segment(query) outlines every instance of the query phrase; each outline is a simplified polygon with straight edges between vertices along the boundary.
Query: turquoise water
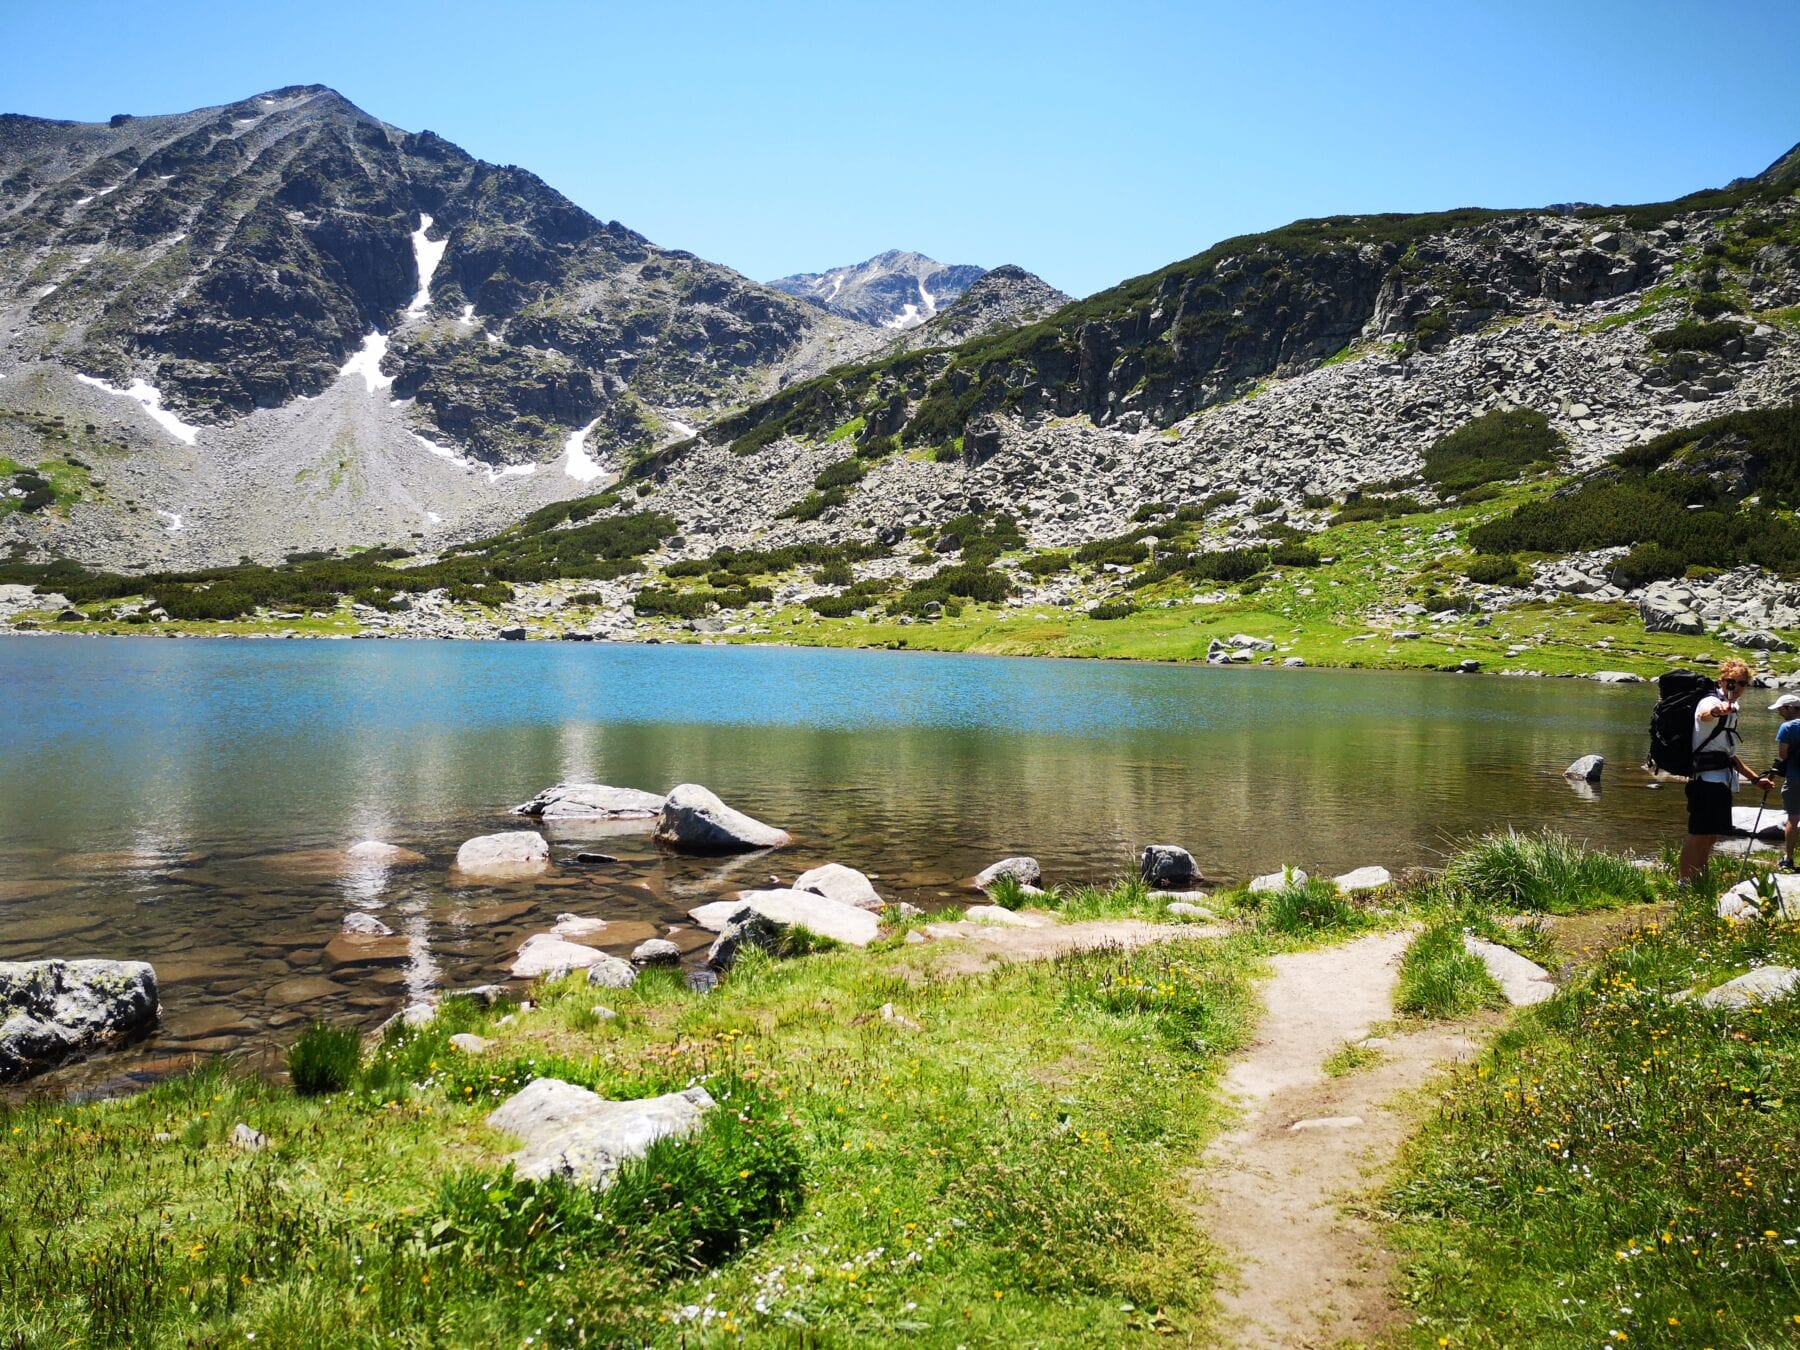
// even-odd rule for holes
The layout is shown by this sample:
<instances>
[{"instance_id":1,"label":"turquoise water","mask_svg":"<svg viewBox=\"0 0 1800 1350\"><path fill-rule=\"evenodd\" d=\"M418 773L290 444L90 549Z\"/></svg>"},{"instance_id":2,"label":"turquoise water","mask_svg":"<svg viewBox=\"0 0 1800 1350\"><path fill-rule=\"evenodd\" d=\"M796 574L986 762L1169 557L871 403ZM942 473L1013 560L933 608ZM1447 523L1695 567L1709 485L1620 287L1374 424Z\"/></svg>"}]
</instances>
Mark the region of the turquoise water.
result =
<instances>
[{"instance_id":1,"label":"turquoise water","mask_svg":"<svg viewBox=\"0 0 1800 1350\"><path fill-rule=\"evenodd\" d=\"M608 918L617 950L681 920L692 904L834 859L875 874L884 894L929 905L948 903L967 876L1002 855L1032 853L1053 882L1117 877L1146 841L1184 844L1211 878L1233 879L1293 863L1318 871L1431 864L1457 839L1488 828L1554 826L1608 846L1649 851L1679 830L1680 795L1645 790L1638 770L1651 693L1574 681L1176 666L764 648L527 643L274 642L0 637L0 958L99 954L153 959L164 973L166 1030L144 1053L273 1043L294 1022L322 1012L379 1018L425 987L496 977L520 938L566 911ZM505 808L567 778L661 790L691 780L794 835L794 848L732 864L663 856L641 830L547 829L559 859L585 842L620 858L615 868L559 867L535 884L457 886L446 870L461 839L518 824ZM370 908L413 940L406 963L330 970L319 955L345 911ZM426 855L416 869L346 875L328 853L363 838L380 838ZM1579 796L1558 771L1587 751L1608 756L1607 787Z\"/></svg>"}]
</instances>

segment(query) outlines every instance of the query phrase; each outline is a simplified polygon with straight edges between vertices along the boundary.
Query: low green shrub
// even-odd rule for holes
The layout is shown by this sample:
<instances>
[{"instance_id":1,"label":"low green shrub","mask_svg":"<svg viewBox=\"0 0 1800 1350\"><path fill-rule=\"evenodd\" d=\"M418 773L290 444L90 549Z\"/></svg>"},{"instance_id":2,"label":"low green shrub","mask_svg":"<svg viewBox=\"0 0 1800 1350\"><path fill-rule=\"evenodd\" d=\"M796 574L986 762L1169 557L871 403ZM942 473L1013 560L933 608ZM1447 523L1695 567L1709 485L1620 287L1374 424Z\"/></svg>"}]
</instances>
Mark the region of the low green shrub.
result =
<instances>
[{"instance_id":1,"label":"low green shrub","mask_svg":"<svg viewBox=\"0 0 1800 1350\"><path fill-rule=\"evenodd\" d=\"M1727 321L1699 322L1683 320L1672 328L1656 333L1650 338L1650 345L1654 350L1666 352L1683 351L1717 353L1732 341L1741 340L1749 331L1743 324Z\"/></svg>"},{"instance_id":2,"label":"low green shrub","mask_svg":"<svg viewBox=\"0 0 1800 1350\"><path fill-rule=\"evenodd\" d=\"M814 486L823 493L836 488L847 488L859 482L869 470L855 456L835 462L828 466L815 477Z\"/></svg>"},{"instance_id":3,"label":"low green shrub","mask_svg":"<svg viewBox=\"0 0 1800 1350\"><path fill-rule=\"evenodd\" d=\"M1100 603L1086 610L1086 616L1091 619L1103 621L1122 619L1137 612L1137 607L1128 603Z\"/></svg>"},{"instance_id":4,"label":"low green shrub","mask_svg":"<svg viewBox=\"0 0 1800 1350\"><path fill-rule=\"evenodd\" d=\"M314 1022L302 1033L288 1052L287 1065L292 1086L301 1096L316 1096L343 1091L355 1080L361 1064L361 1036L355 1028L335 1027L322 1022Z\"/></svg>"},{"instance_id":5,"label":"low green shrub","mask_svg":"<svg viewBox=\"0 0 1800 1350\"><path fill-rule=\"evenodd\" d=\"M1528 471L1553 467L1565 443L1543 413L1529 407L1486 412L1437 440L1423 455L1423 476L1444 492L1455 493L1518 476Z\"/></svg>"},{"instance_id":6,"label":"low green shrub","mask_svg":"<svg viewBox=\"0 0 1800 1350\"><path fill-rule=\"evenodd\" d=\"M1033 554L1020 561L1019 565L1021 570L1031 575L1041 577L1067 571L1071 565L1071 556L1065 552L1042 552Z\"/></svg>"},{"instance_id":7,"label":"low green shrub","mask_svg":"<svg viewBox=\"0 0 1800 1350\"><path fill-rule=\"evenodd\" d=\"M812 578L815 584L841 587L851 585L854 581L854 574L850 565L842 562L834 562L823 565L814 572Z\"/></svg>"},{"instance_id":8,"label":"low green shrub","mask_svg":"<svg viewBox=\"0 0 1800 1350\"><path fill-rule=\"evenodd\" d=\"M1531 576L1522 566L1517 558L1510 555L1477 554L1465 565L1464 574L1470 581L1478 584L1522 587L1530 584Z\"/></svg>"},{"instance_id":9,"label":"low green shrub","mask_svg":"<svg viewBox=\"0 0 1800 1350\"><path fill-rule=\"evenodd\" d=\"M1391 496L1365 495L1359 491L1353 491L1347 495L1344 505L1330 520L1333 526L1352 523L1383 520L1423 511L1425 507L1413 497L1404 493Z\"/></svg>"},{"instance_id":10,"label":"low green shrub","mask_svg":"<svg viewBox=\"0 0 1800 1350\"><path fill-rule=\"evenodd\" d=\"M1653 541L1637 545L1611 566L1610 576L1616 584L1626 588L1637 587L1652 581L1682 576L1688 571L1688 563L1685 555L1681 550Z\"/></svg>"}]
</instances>

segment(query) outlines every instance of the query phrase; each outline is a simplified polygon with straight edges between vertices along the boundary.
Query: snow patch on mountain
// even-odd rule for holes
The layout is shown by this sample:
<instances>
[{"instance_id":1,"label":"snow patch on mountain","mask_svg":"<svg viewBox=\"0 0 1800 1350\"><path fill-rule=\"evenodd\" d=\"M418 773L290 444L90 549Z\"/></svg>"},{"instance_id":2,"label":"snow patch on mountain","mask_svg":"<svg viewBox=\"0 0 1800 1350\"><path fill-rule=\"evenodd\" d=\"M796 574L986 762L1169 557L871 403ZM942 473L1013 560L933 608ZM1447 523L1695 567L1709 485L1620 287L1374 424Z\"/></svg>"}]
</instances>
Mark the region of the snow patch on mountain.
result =
<instances>
[{"instance_id":1,"label":"snow patch on mountain","mask_svg":"<svg viewBox=\"0 0 1800 1350\"><path fill-rule=\"evenodd\" d=\"M151 418L177 439L190 446L195 446L200 427L182 421L175 413L162 408L162 396L159 390L141 379L134 379L128 387L120 388L94 377L77 373L75 377L78 381L112 395L130 398L142 405Z\"/></svg>"}]
</instances>

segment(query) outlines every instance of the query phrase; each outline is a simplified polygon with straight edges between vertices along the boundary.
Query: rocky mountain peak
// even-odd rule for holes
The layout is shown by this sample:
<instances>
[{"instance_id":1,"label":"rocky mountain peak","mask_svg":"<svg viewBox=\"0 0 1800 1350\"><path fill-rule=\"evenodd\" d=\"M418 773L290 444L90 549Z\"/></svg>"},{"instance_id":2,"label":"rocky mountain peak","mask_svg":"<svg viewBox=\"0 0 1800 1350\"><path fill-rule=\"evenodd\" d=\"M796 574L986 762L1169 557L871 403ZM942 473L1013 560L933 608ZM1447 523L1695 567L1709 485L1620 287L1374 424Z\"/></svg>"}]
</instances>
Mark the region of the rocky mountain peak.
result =
<instances>
[{"instance_id":1,"label":"rocky mountain peak","mask_svg":"<svg viewBox=\"0 0 1800 1350\"><path fill-rule=\"evenodd\" d=\"M953 303L926 322L904 332L889 346L891 351L912 351L926 348L952 346L984 334L1018 327L1043 319L1070 302L1071 298L1030 272L1012 263L989 270Z\"/></svg>"},{"instance_id":2,"label":"rocky mountain peak","mask_svg":"<svg viewBox=\"0 0 1800 1350\"><path fill-rule=\"evenodd\" d=\"M866 324L897 330L915 329L944 310L985 274L982 268L971 265L946 265L912 250L888 250L860 263L834 268L824 272L783 277L769 283L776 290L803 299L829 312Z\"/></svg>"}]
</instances>

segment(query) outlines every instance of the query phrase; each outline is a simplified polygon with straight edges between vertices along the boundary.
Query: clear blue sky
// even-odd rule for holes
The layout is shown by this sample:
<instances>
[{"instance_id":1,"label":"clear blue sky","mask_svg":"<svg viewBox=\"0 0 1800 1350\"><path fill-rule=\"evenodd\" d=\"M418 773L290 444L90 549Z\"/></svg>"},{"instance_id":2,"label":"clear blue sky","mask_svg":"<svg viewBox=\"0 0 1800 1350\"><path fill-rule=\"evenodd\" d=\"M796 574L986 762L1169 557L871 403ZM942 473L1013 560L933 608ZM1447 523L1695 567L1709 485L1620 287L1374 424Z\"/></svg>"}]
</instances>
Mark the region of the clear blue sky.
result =
<instances>
[{"instance_id":1,"label":"clear blue sky","mask_svg":"<svg viewBox=\"0 0 1800 1350\"><path fill-rule=\"evenodd\" d=\"M1312 215L1362 211L1659 200L1758 171L1800 139L1800 5L1796 0L1357 0L1185 4L1152 0L927 0L884 6L783 0L475 3L470 0L204 4L173 0L0 0L0 110L86 120L220 104L285 84L327 83L376 116L408 130L433 129L481 158L528 167L588 210L761 279L853 262L889 247L916 248L946 262L1019 263L1078 296L1197 252L1219 238Z\"/></svg>"}]
</instances>

